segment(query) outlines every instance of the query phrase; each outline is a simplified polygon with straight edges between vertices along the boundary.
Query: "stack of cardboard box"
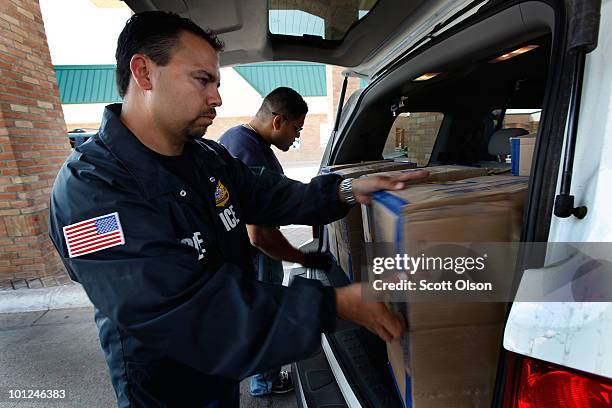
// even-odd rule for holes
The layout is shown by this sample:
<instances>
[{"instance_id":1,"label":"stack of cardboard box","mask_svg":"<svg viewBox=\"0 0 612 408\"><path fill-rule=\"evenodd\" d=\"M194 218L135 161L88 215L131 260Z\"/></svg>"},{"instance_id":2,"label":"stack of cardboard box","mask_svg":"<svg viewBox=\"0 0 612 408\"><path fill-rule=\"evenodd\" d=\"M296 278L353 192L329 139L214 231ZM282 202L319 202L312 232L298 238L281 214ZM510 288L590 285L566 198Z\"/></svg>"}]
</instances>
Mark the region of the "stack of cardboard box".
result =
<instances>
[{"instance_id":1,"label":"stack of cardboard box","mask_svg":"<svg viewBox=\"0 0 612 408\"><path fill-rule=\"evenodd\" d=\"M367 270L362 263L363 242L392 244L397 253L410 253L411 242L504 242L517 241L520 237L522 209L527 193L528 177L486 176L496 172L486 167L446 166L427 167L430 174L427 179L412 182L410 187L399 191L378 192L374 195L372 205L354 208L345 218L329 225L330 250L342 268L353 281L367 280ZM444 302L430 303L396 302L388 304L392 309L405 315L409 327L403 338L387 344L390 365L404 405L411 408L434 407L485 407L490 405L505 314L505 303L458 303ZM414 164L381 161L331 167L323 170L354 178L374 174L391 176L414 171Z\"/></svg>"},{"instance_id":2,"label":"stack of cardboard box","mask_svg":"<svg viewBox=\"0 0 612 408\"><path fill-rule=\"evenodd\" d=\"M421 408L426 407L457 408L490 407L503 328L504 303L443 303L401 304L393 303L392 308L396 310L401 306L410 324L409 332L402 337L387 344L389 362L404 407Z\"/></svg>"},{"instance_id":3,"label":"stack of cardboard box","mask_svg":"<svg viewBox=\"0 0 612 408\"><path fill-rule=\"evenodd\" d=\"M366 166L374 164L389 163L393 163L393 159L382 159L384 160L369 161L365 161L357 163L353 163L334 165L326 166L321 168L321 173L325 174L332 173L339 170L358 167Z\"/></svg>"},{"instance_id":4,"label":"stack of cardboard box","mask_svg":"<svg viewBox=\"0 0 612 408\"><path fill-rule=\"evenodd\" d=\"M352 163L326 166L321 168L321 173L326 174L333 173L340 170L364 166L374 164L388 163L392 163L394 161L390 159L382 159L384 160L369 161L365 161L357 163ZM330 246L330 251L336 260L338 260L337 251L337 247L336 228L334 223L331 223L327 226L328 238Z\"/></svg>"},{"instance_id":5,"label":"stack of cardboard box","mask_svg":"<svg viewBox=\"0 0 612 408\"><path fill-rule=\"evenodd\" d=\"M415 408L428 407L483 407L490 406L503 327L505 303L409 303L391 303L392 308L402 312L406 317L409 328L402 339L388 344L388 356L397 385L405 405ZM503 242L519 240L523 204L526 197L528 179L524 177L502 176L485 176L455 181L421 183L400 191L376 193L368 214L366 227L373 242L393 243L398 253L410 253L410 244L416 242Z\"/></svg>"},{"instance_id":6,"label":"stack of cardboard box","mask_svg":"<svg viewBox=\"0 0 612 408\"><path fill-rule=\"evenodd\" d=\"M441 182L461 180L468 178L483 176L488 174L489 169L481 167L473 167L454 165L446 165L442 166L435 166L424 168L429 172L429 176L425 179L409 182L406 184L436 183ZM361 205L364 238L365 242L374 242L374 236L375 232L371 222L371 206ZM405 173L418 170L400 170L376 173L375 175L396 176Z\"/></svg>"},{"instance_id":7,"label":"stack of cardboard box","mask_svg":"<svg viewBox=\"0 0 612 408\"><path fill-rule=\"evenodd\" d=\"M330 247L330 251L351 281L361 281L361 253L363 241L363 231L360 206L356 206L350 210L349 214L345 217L328 225L328 232ZM387 160L381 161L367 162L350 165L344 165L332 166L322 169L323 173L333 173L338 174L346 178L356 178L373 173L396 170L409 169L414 169L417 164L409 162L398 162Z\"/></svg>"},{"instance_id":8,"label":"stack of cardboard box","mask_svg":"<svg viewBox=\"0 0 612 408\"><path fill-rule=\"evenodd\" d=\"M369 230L367 234L372 237L372 242L396 242L400 251L404 244L413 241L435 241L458 242L490 241L501 242L518 240L520 232L520 219L527 189L528 179L524 177L500 176L484 176L453 181L429 182L421 183L399 191L387 191L375 193L371 207L367 210L368 216L366 223ZM433 172L435 168L428 168Z\"/></svg>"}]
</instances>

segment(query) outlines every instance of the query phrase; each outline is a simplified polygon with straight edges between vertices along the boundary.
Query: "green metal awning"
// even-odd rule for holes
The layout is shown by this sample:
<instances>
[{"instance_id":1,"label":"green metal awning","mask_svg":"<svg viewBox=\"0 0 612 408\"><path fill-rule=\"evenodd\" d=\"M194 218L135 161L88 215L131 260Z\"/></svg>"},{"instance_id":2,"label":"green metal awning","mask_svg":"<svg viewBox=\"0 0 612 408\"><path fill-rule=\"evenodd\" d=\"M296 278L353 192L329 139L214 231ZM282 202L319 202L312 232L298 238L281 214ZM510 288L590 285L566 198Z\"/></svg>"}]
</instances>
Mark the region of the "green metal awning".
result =
<instances>
[{"instance_id":1,"label":"green metal awning","mask_svg":"<svg viewBox=\"0 0 612 408\"><path fill-rule=\"evenodd\" d=\"M285 86L293 88L303 96L326 96L326 86L325 65L308 63L292 62L282 63L261 63L233 67L260 95L264 96L274 89L280 86ZM85 104L121 102L122 99L117 92L114 65L56 65L54 68L62 104Z\"/></svg>"},{"instance_id":2,"label":"green metal awning","mask_svg":"<svg viewBox=\"0 0 612 408\"><path fill-rule=\"evenodd\" d=\"M62 104L80 104L120 102L122 100L117 91L115 77L115 65L56 65L54 68Z\"/></svg>"},{"instance_id":3,"label":"green metal awning","mask_svg":"<svg viewBox=\"0 0 612 408\"><path fill-rule=\"evenodd\" d=\"M310 96L327 96L326 83L325 65L321 64L294 62L274 62L272 63L261 63L235 66L234 69L262 96L266 95L277 87L284 86L292 88L305 97Z\"/></svg>"}]
</instances>

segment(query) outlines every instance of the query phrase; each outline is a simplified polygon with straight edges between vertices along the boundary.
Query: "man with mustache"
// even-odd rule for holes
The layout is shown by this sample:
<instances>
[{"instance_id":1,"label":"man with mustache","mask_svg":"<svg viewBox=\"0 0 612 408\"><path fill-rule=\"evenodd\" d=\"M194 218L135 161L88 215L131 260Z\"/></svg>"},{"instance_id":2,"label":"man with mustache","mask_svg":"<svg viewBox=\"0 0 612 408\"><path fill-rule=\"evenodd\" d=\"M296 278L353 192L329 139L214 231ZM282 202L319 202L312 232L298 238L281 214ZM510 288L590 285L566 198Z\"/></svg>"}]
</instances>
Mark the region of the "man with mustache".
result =
<instances>
[{"instance_id":1,"label":"man with mustache","mask_svg":"<svg viewBox=\"0 0 612 408\"><path fill-rule=\"evenodd\" d=\"M343 216L354 202L368 202L373 191L403 188L402 180L426 175L412 173L401 178L366 178L352 181L333 175L319 176L306 185L265 170L256 175L218 144L201 138L214 119L214 109L221 105L218 55L223 46L214 34L177 15L161 12L146 12L131 16L119 37L117 49L117 85L125 102L106 107L98 134L72 152L58 174L52 190L49 226L50 236L71 277L82 284L93 304L101 343L120 407L187 406L239 406L238 382L249 375L310 356L319 346L321 332L333 330L336 316L361 324L388 341L401 335L404 323L381 303L363 302L360 284L337 289L323 287L320 282L297 278L290 288L255 281L245 223L265 225L324 224Z\"/></svg>"},{"instance_id":2,"label":"man with mustache","mask_svg":"<svg viewBox=\"0 0 612 408\"><path fill-rule=\"evenodd\" d=\"M280 150L286 152L300 135L308 109L307 104L299 93L289 87L279 87L270 92L264 99L255 116L247 123L229 128L218 141L234 156L239 159L256 172L264 169L284 174L282 166L270 146L273 145ZM259 281L282 285L284 275L282 261L299 263L306 267L325 267L325 261L329 262L325 255L318 253L304 253L292 245L276 226L247 225L248 235L254 250L254 266ZM250 393L254 396L263 396L271 394L280 394L289 392L294 389L290 375L279 367L263 372L250 378Z\"/></svg>"}]
</instances>

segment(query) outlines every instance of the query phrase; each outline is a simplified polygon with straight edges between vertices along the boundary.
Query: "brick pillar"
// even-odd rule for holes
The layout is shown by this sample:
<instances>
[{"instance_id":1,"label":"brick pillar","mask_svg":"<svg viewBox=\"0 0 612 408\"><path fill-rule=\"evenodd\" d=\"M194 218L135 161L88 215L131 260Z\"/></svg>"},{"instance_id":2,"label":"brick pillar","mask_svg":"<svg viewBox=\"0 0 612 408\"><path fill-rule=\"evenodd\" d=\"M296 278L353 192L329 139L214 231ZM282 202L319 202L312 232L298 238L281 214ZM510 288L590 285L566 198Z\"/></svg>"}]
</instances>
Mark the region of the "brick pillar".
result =
<instances>
[{"instance_id":1,"label":"brick pillar","mask_svg":"<svg viewBox=\"0 0 612 408\"><path fill-rule=\"evenodd\" d=\"M70 149L67 134L38 0L0 0L0 281L51 276L65 273L48 237L47 223L49 195L53 181L61 164L69 153Z\"/></svg>"}]
</instances>

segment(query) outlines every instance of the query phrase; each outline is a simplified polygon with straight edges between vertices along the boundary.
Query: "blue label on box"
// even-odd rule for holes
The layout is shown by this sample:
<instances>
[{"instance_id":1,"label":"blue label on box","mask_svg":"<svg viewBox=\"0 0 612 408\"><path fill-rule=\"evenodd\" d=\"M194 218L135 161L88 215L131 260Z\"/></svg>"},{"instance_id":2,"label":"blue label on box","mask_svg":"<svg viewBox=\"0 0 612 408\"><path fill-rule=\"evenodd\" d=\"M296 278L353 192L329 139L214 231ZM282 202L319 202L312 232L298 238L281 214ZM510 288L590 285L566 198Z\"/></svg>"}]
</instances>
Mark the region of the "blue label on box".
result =
<instances>
[{"instance_id":1,"label":"blue label on box","mask_svg":"<svg viewBox=\"0 0 612 408\"><path fill-rule=\"evenodd\" d=\"M410 203L406 200L384 191L380 191L373 194L373 199L380 203L384 206L396 216L396 237L395 241L398 254L401 249L401 244L403 221L401 215L401 211L403 206L404 206Z\"/></svg>"},{"instance_id":2,"label":"blue label on box","mask_svg":"<svg viewBox=\"0 0 612 408\"><path fill-rule=\"evenodd\" d=\"M517 176L519 175L520 152L520 139L511 139L510 143L511 153L511 171L512 175Z\"/></svg>"},{"instance_id":3,"label":"blue label on box","mask_svg":"<svg viewBox=\"0 0 612 408\"><path fill-rule=\"evenodd\" d=\"M399 386L396 378L394 374L393 369L390 362L388 362L388 367L394 382L395 387L403 408L412 408L411 389L411 378L405 373L405 394L406 398L405 402L402 398L402 395L399 389Z\"/></svg>"}]
</instances>

